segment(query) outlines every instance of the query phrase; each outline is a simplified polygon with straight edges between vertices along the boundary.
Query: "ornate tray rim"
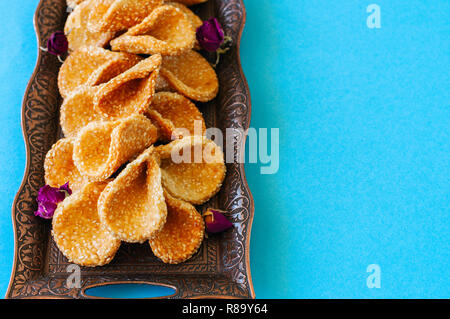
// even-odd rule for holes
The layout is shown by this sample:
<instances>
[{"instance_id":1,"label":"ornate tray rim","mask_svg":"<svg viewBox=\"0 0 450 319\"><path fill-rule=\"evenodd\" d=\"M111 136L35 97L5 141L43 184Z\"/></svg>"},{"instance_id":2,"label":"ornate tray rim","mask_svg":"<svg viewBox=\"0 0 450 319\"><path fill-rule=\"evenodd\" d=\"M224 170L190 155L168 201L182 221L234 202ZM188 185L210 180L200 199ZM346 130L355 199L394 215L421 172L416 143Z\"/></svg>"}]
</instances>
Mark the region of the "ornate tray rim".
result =
<instances>
[{"instance_id":1,"label":"ornate tray rim","mask_svg":"<svg viewBox=\"0 0 450 319\"><path fill-rule=\"evenodd\" d=\"M9 284L5 295L5 299L16 298L11 295L14 283L17 278L16 269L18 258L18 250L19 246L18 231L16 220L16 207L19 197L25 186L30 175L31 161L29 136L25 128L27 119L25 115L28 99L28 95L36 79L43 60L43 53L40 47L43 42L41 35L41 27L38 21L38 14L42 8L45 0L40 0L36 8L33 20L37 43L37 60L32 74L26 87L22 103L21 112L21 123L26 155L26 164L21 184L14 198L12 205L12 218L14 238L14 257ZM242 186L246 191L248 195L249 204L248 229L246 235L245 252L245 266L247 273L247 277L249 292L249 298L255 299L255 294L252 280L250 264L250 242L251 232L254 215L254 200L247 181L244 168L244 163L239 163L239 170L241 174ZM240 50L240 44L242 35L246 21L246 9L243 0L234 0L239 3L242 9L242 18L240 27L237 33L236 52L238 71L246 93L247 115L246 113L247 122L244 126L244 131L249 128L251 117L251 97L249 87L241 65ZM177 294L178 288L169 284L146 281L135 280L129 281L117 280L115 281L105 282L92 285L87 285L80 290L80 297L96 299L105 299L107 298L93 297L85 294L85 291L90 288L111 284L123 284L121 283L159 285L174 288L176 292L172 295L163 297L149 298L150 299L170 298ZM41 295L35 296L29 295L18 298L33 299L63 299L70 298L70 296L65 296ZM238 297L231 295L196 295L192 299L215 298L231 299ZM245 149L245 143L247 132L245 132L243 137L242 148Z\"/></svg>"}]
</instances>

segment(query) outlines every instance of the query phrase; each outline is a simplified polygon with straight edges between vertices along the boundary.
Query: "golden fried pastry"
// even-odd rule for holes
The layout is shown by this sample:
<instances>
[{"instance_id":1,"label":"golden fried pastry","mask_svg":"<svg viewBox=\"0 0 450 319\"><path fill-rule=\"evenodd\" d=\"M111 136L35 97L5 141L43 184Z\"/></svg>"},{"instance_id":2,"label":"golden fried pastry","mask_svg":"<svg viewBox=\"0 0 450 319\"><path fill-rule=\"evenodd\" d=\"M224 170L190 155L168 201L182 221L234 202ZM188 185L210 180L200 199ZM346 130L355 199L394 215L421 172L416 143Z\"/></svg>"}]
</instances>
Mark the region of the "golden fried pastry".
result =
<instances>
[{"instance_id":1,"label":"golden fried pastry","mask_svg":"<svg viewBox=\"0 0 450 319\"><path fill-rule=\"evenodd\" d=\"M69 42L69 49L74 51L84 46L90 46L103 47L114 37L115 33L111 32L92 31L88 29L87 20L93 6L96 0L91 0L80 3L73 12L71 12L67 19L64 30Z\"/></svg>"},{"instance_id":2,"label":"golden fried pastry","mask_svg":"<svg viewBox=\"0 0 450 319\"><path fill-rule=\"evenodd\" d=\"M202 102L206 102L215 98L219 89L219 82L215 71L211 66L206 59L201 56L198 52L191 50L177 56L164 56L160 72L160 76L164 78L170 85L173 89L191 99Z\"/></svg>"},{"instance_id":3,"label":"golden fried pastry","mask_svg":"<svg viewBox=\"0 0 450 319\"><path fill-rule=\"evenodd\" d=\"M120 240L115 238L100 221L97 208L97 202L100 195L106 186L107 182L101 183L88 183L79 191L66 198L57 208L54 215L52 223L52 235L59 249L70 261L79 265L90 267L101 266L109 263L113 258L120 246Z\"/></svg>"},{"instance_id":4,"label":"golden fried pastry","mask_svg":"<svg viewBox=\"0 0 450 319\"><path fill-rule=\"evenodd\" d=\"M88 25L91 30L116 32L128 29L141 22L156 8L162 4L164 0L96 0L89 17Z\"/></svg>"},{"instance_id":5,"label":"golden fried pastry","mask_svg":"<svg viewBox=\"0 0 450 319\"><path fill-rule=\"evenodd\" d=\"M69 186L74 192L82 188L82 187L87 181L87 179L83 177L73 162L73 153L74 141L70 138L64 138L55 143L47 154L44 162L45 180L46 184L52 187L59 187L69 181Z\"/></svg>"},{"instance_id":6,"label":"golden fried pastry","mask_svg":"<svg viewBox=\"0 0 450 319\"><path fill-rule=\"evenodd\" d=\"M188 19L189 19L193 30L195 34L197 30L203 23L202 19L198 16L190 9L185 5L181 3L177 2L166 2L165 4L173 6L179 9L184 13L185 13ZM200 50L201 48L196 39L194 46L195 51L196 50Z\"/></svg>"},{"instance_id":7,"label":"golden fried pastry","mask_svg":"<svg viewBox=\"0 0 450 319\"><path fill-rule=\"evenodd\" d=\"M66 3L67 1L67 6L71 8L74 8L81 3L85 1L86 0L67 0Z\"/></svg>"},{"instance_id":8,"label":"golden fried pastry","mask_svg":"<svg viewBox=\"0 0 450 319\"><path fill-rule=\"evenodd\" d=\"M111 48L115 51L121 51L138 54L152 54L159 53L163 55L176 55L193 48L196 40L195 35L191 22L186 15L182 11L175 7L170 5L164 5L157 8L146 18L139 24L129 29L126 33L111 41Z\"/></svg>"},{"instance_id":9,"label":"golden fried pastry","mask_svg":"<svg viewBox=\"0 0 450 319\"><path fill-rule=\"evenodd\" d=\"M148 241L154 254L164 262L171 264L177 264L185 261L191 258L199 249L204 239L205 227L202 216L196 211L195 207L188 203L177 199L164 192L168 213L166 222L162 230L153 238Z\"/></svg>"},{"instance_id":10,"label":"golden fried pastry","mask_svg":"<svg viewBox=\"0 0 450 319\"><path fill-rule=\"evenodd\" d=\"M77 90L73 92L64 100L60 110L60 124L65 137L73 137L84 127L88 124L95 121L108 120L102 113L95 111L93 102L95 95L99 88L94 86L80 86Z\"/></svg>"},{"instance_id":11,"label":"golden fried pastry","mask_svg":"<svg viewBox=\"0 0 450 319\"><path fill-rule=\"evenodd\" d=\"M155 92L175 92L175 91L165 79L159 74L158 79L157 77L155 88Z\"/></svg>"},{"instance_id":12,"label":"golden fried pastry","mask_svg":"<svg viewBox=\"0 0 450 319\"><path fill-rule=\"evenodd\" d=\"M223 151L216 143L206 137L206 125L202 114L193 101L207 102L215 98L219 91L219 82L215 70L201 54L193 50L198 48L195 32L204 22L188 7L208 0L65 0L71 9L64 30L69 42L70 54L62 65L58 77L59 91L64 100L60 109L60 124L65 137L57 142L47 154L44 163L46 184L55 188L68 183L73 193L58 204L52 223L52 235L57 246L70 262L89 267L106 265L113 259L122 241L130 243L142 243L148 240L152 251L163 263L176 264L189 260L199 249L205 236L205 221L193 205L200 205L211 199L220 190L226 174ZM169 144L154 147L158 140Z\"/></svg>"},{"instance_id":13,"label":"golden fried pastry","mask_svg":"<svg viewBox=\"0 0 450 319\"><path fill-rule=\"evenodd\" d=\"M165 4L173 6L179 9L184 13L185 13L191 23L194 32L196 32L197 28L201 26L203 23L202 19L198 16L184 4L177 2L166 2Z\"/></svg>"},{"instance_id":14,"label":"golden fried pastry","mask_svg":"<svg viewBox=\"0 0 450 319\"><path fill-rule=\"evenodd\" d=\"M164 92L156 93L146 114L150 118L158 121L150 111L154 110L164 119L170 121L175 129L171 132L170 136L164 136L166 140L170 140L187 136L198 135L203 135L206 130L205 122L203 116L196 106L188 99L178 93Z\"/></svg>"},{"instance_id":15,"label":"golden fried pastry","mask_svg":"<svg viewBox=\"0 0 450 319\"><path fill-rule=\"evenodd\" d=\"M94 108L105 116L113 119L120 118L127 115L143 112L148 106L155 92L155 83L158 76L162 59L160 54L156 54L140 62L130 69L114 78L103 85L97 92L94 99Z\"/></svg>"},{"instance_id":16,"label":"golden fried pastry","mask_svg":"<svg viewBox=\"0 0 450 319\"><path fill-rule=\"evenodd\" d=\"M152 154L154 149L150 147L134 161L128 165L118 176L114 181L109 184L99 199L98 206L101 220L117 238L127 242L143 242L153 237L157 232L161 230L166 221L167 213L167 209L164 198L161 182L161 174L160 169Z\"/></svg>"},{"instance_id":17,"label":"golden fried pastry","mask_svg":"<svg viewBox=\"0 0 450 319\"><path fill-rule=\"evenodd\" d=\"M196 205L201 204L207 201L217 193L220 189L226 173L226 167L224 163L224 155L222 151L213 141L201 136L193 136L174 141L166 145L160 146L156 149L159 156L162 178L162 183L165 189L173 196Z\"/></svg>"},{"instance_id":18,"label":"golden fried pastry","mask_svg":"<svg viewBox=\"0 0 450 319\"><path fill-rule=\"evenodd\" d=\"M138 63L142 59L137 56L132 54L112 52L99 47L90 47L83 47L71 53L60 68L58 79L58 85L61 96L65 98L82 85L88 85L92 86L104 83Z\"/></svg>"},{"instance_id":19,"label":"golden fried pastry","mask_svg":"<svg viewBox=\"0 0 450 319\"><path fill-rule=\"evenodd\" d=\"M115 171L132 158L140 153L157 141L158 134L157 129L148 118L142 115L136 114L129 117L115 121L103 122L93 122L89 124L80 131L75 141L73 156L74 162L81 174L88 177L93 181L101 181L110 177Z\"/></svg>"},{"instance_id":20,"label":"golden fried pastry","mask_svg":"<svg viewBox=\"0 0 450 319\"><path fill-rule=\"evenodd\" d=\"M173 136L176 129L175 125L169 119L163 118L161 114L155 110L151 109L150 109L145 112L145 114L152 122L158 129L158 135L160 140L164 142L168 142L172 140Z\"/></svg>"},{"instance_id":21,"label":"golden fried pastry","mask_svg":"<svg viewBox=\"0 0 450 319\"><path fill-rule=\"evenodd\" d=\"M160 57L156 56L146 60L141 64L117 76L107 83L97 86L90 86L84 85L80 86L65 99L61 107L60 114L60 122L63 132L66 137L74 136L86 125L94 121L120 119L145 110L150 102L154 92L154 87L153 80L157 75L151 72L157 72L156 66L160 61Z\"/></svg>"}]
</instances>

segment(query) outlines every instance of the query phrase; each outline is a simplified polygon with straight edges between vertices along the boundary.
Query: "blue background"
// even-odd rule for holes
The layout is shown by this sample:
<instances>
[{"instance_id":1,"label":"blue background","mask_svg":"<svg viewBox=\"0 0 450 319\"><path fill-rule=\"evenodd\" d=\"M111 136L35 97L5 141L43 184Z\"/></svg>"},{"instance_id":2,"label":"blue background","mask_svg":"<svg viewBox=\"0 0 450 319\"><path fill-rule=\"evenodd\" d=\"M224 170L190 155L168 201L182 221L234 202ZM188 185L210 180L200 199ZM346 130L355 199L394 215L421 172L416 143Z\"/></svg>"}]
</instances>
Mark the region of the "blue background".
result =
<instances>
[{"instance_id":1,"label":"blue background","mask_svg":"<svg viewBox=\"0 0 450 319\"><path fill-rule=\"evenodd\" d=\"M260 175L261 164L248 164L246 170L256 204L251 245L251 265L256 296L262 298L450 298L449 159L449 102L450 2L442 0L430 1L375 0L367 1L295 0L273 1L246 0L248 15L241 50L242 62L252 94L252 128L280 128L280 169L276 175ZM0 295L4 296L10 276L14 246L10 211L14 196L20 185L25 165L25 155L20 123L22 97L36 61L37 48L32 22L37 0L4 1L0 2L0 164ZM368 29L366 7L373 2L381 7L381 29ZM381 267L381 289L369 289L366 284L367 268L372 263ZM143 296L143 292L116 288L114 296Z\"/></svg>"}]
</instances>

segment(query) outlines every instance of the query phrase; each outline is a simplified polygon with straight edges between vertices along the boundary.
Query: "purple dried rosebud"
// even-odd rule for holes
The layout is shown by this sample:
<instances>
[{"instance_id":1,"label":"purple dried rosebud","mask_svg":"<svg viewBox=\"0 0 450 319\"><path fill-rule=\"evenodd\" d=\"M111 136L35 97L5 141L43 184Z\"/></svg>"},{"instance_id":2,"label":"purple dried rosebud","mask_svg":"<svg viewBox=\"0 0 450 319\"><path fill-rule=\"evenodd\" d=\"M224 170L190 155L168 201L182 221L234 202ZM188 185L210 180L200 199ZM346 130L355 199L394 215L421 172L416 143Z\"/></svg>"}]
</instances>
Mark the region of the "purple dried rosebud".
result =
<instances>
[{"instance_id":1,"label":"purple dried rosebud","mask_svg":"<svg viewBox=\"0 0 450 319\"><path fill-rule=\"evenodd\" d=\"M55 31L50 37L47 42L47 52L54 55L59 56L67 52L68 50L68 41L66 35L61 31Z\"/></svg>"},{"instance_id":2,"label":"purple dried rosebud","mask_svg":"<svg viewBox=\"0 0 450 319\"><path fill-rule=\"evenodd\" d=\"M225 231L233 227L233 224L224 216L224 212L216 209L209 209L203 214L205 221L206 227L206 231L211 234L220 233Z\"/></svg>"},{"instance_id":3,"label":"purple dried rosebud","mask_svg":"<svg viewBox=\"0 0 450 319\"><path fill-rule=\"evenodd\" d=\"M202 48L210 52L214 52L218 50L224 41L224 33L221 26L219 22L216 18L212 18L203 22L202 26L198 27L196 33L196 37L198 42Z\"/></svg>"},{"instance_id":4,"label":"purple dried rosebud","mask_svg":"<svg viewBox=\"0 0 450 319\"><path fill-rule=\"evenodd\" d=\"M43 186L39 191L37 198L38 206L38 210L34 214L39 217L46 219L51 219L53 216L59 202L61 202L68 196L72 194L72 192L69 186L69 182L58 188L54 188L48 185Z\"/></svg>"},{"instance_id":5,"label":"purple dried rosebud","mask_svg":"<svg viewBox=\"0 0 450 319\"><path fill-rule=\"evenodd\" d=\"M37 216L46 219L50 219L52 218L57 207L57 204L56 204L52 202L39 202L38 205L38 210L34 212L35 216Z\"/></svg>"}]
</instances>

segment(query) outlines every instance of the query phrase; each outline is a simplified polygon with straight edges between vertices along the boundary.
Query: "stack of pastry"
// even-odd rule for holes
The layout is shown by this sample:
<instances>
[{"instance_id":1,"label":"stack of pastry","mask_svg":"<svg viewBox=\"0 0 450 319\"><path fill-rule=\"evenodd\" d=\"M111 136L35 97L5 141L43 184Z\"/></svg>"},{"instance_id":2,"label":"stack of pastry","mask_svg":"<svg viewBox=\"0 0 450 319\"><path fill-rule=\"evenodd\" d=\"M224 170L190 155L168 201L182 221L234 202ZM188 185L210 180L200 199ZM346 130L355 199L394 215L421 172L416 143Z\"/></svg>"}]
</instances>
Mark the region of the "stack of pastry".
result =
<instances>
[{"instance_id":1,"label":"stack of pastry","mask_svg":"<svg viewBox=\"0 0 450 319\"><path fill-rule=\"evenodd\" d=\"M220 147L205 137L205 122L194 101L206 102L216 97L219 87L217 76L210 64L196 51L195 29L203 22L186 6L204 1L188 0L173 2L158 0L68 0L68 5L75 8L68 17L65 29L69 42L70 53L60 69L58 83L63 102L60 111L60 122L64 137L54 144L45 159L45 179L48 186L57 187L68 182L74 193L58 205L53 220L52 235L59 249L71 262L90 267L105 265L112 260L122 241L132 243L148 242L153 253L165 263L182 263L194 255L204 239L204 222L194 205L205 203L219 191L225 176L224 156Z\"/></svg>"}]
</instances>

